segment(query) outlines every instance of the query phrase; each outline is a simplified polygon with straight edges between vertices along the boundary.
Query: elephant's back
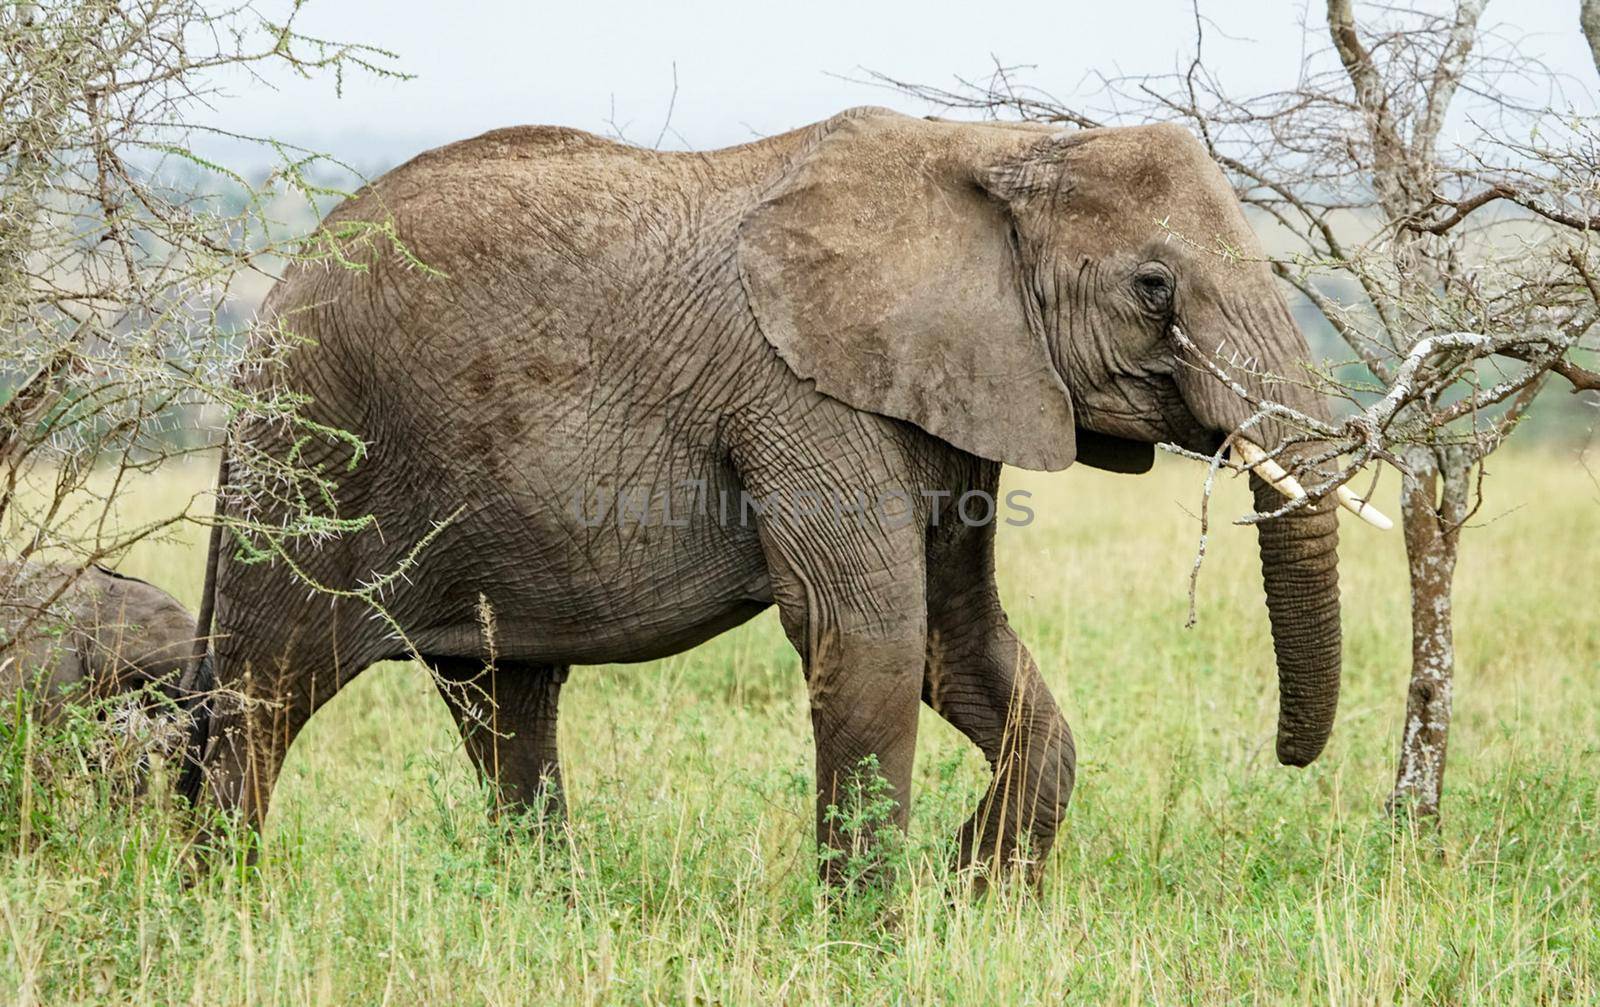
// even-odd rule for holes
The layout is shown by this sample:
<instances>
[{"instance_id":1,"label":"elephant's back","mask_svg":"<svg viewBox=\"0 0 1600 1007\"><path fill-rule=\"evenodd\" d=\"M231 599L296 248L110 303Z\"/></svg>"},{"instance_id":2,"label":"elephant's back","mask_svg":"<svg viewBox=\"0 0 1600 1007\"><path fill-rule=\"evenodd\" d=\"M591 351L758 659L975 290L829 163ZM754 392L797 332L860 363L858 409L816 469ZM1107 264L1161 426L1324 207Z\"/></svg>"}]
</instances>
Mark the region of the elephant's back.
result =
<instances>
[{"instance_id":1,"label":"elephant's back","mask_svg":"<svg viewBox=\"0 0 1600 1007\"><path fill-rule=\"evenodd\" d=\"M522 126L500 129L421 153L357 192L326 217L323 231L334 234L393 226L395 241L420 263L445 274L450 282L418 285L476 291L515 276L524 286L535 277L592 283L609 292L619 280L636 281L648 275L651 254L665 250L681 253L687 245L713 237L719 226L736 224L784 163L785 138L709 153L675 153L643 149L564 127ZM378 265L383 249L354 247L352 258ZM391 264L408 257L388 255Z\"/></svg>"},{"instance_id":2,"label":"elephant's back","mask_svg":"<svg viewBox=\"0 0 1600 1007\"><path fill-rule=\"evenodd\" d=\"M597 351L614 348L635 354L657 336L637 316L643 304L668 317L679 302L699 299L718 284L739 291L731 243L735 228L781 167L785 144L774 141L705 154L668 154L619 144L578 130L540 126L502 129L423 153L363 188L327 216L316 241L339 254L294 264L267 299L267 315L315 341L325 351L369 360L374 346L449 385L485 347L486 337L512 344L529 378L583 379ZM361 268L340 268L333 257Z\"/></svg>"},{"instance_id":3,"label":"elephant's back","mask_svg":"<svg viewBox=\"0 0 1600 1007\"><path fill-rule=\"evenodd\" d=\"M722 307L722 295L744 296L734 257L734 235L743 218L785 174L795 158L849 112L823 123L736 147L701 153L651 151L565 127L521 126L500 129L424 152L361 189L326 216L314 244L337 252L292 265L268 298L265 314L314 341L324 354L342 354L359 363L381 362L382 354L405 362L444 390L493 339L513 348L528 377L550 381L587 379L596 355L616 350L637 361L644 354L694 349L668 345L658 327L669 323L709 334L719 328L711 319L684 318L687 305ZM749 313L743 302L725 306L734 315ZM505 361L478 360L479 383L485 367Z\"/></svg>"}]
</instances>

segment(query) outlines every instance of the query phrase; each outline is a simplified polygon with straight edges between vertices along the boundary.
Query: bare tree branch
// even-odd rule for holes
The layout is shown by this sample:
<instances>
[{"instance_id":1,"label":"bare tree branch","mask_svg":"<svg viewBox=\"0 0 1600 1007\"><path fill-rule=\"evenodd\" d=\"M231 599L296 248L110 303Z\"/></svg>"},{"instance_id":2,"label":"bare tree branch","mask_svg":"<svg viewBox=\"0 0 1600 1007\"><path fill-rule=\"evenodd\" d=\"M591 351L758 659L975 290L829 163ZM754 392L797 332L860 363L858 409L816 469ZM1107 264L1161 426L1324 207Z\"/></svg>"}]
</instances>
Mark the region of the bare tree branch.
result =
<instances>
[{"instance_id":1,"label":"bare tree branch","mask_svg":"<svg viewBox=\"0 0 1600 1007\"><path fill-rule=\"evenodd\" d=\"M1477 39L1477 26L1487 0L1460 0L1441 55L1426 89L1425 110L1413 132L1412 145L1418 157L1431 160L1438 134L1462 80L1466 62Z\"/></svg>"},{"instance_id":2,"label":"bare tree branch","mask_svg":"<svg viewBox=\"0 0 1600 1007\"><path fill-rule=\"evenodd\" d=\"M1402 227L1413 231L1437 235L1443 235L1471 216L1473 212L1496 200L1508 200L1557 224L1581 230L1600 230L1600 216L1579 216L1542 206L1533 198L1504 183L1497 183L1489 188L1462 200L1440 203L1452 208L1453 212L1447 217L1430 225L1413 220L1402 221Z\"/></svg>"}]
</instances>

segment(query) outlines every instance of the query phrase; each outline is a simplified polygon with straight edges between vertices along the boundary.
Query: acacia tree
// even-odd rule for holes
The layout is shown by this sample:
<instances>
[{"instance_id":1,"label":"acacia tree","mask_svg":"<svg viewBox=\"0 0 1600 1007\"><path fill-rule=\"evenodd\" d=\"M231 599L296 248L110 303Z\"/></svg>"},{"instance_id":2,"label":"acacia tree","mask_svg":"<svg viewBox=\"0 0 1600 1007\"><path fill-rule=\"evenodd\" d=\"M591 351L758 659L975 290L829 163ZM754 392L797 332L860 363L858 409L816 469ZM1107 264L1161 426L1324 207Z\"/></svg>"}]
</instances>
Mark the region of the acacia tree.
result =
<instances>
[{"instance_id":1,"label":"acacia tree","mask_svg":"<svg viewBox=\"0 0 1600 1007\"><path fill-rule=\"evenodd\" d=\"M1600 389L1600 376L1583 365L1600 310L1600 122L1591 111L1561 106L1554 76L1481 21L1487 0L1459 0L1442 15L1374 6L1358 18L1349 0L1326 0L1326 26L1307 26L1308 38L1327 32L1290 88L1250 97L1231 94L1205 62L1204 19L1196 6L1194 58L1175 72L1100 79L1104 88L1090 106L1071 105L1022 82L1014 68L949 88L878 79L935 105L1079 128L1158 121L1181 121L1201 138L1265 233L1276 274L1342 339L1354 360L1320 374L1263 376L1280 381L1312 382L1347 401L1345 420L1332 426L1257 400L1258 416L1274 415L1348 456L1333 478L1313 473L1333 452L1307 457L1296 471L1314 495L1348 483L1368 462L1386 461L1402 473L1401 509L1412 594L1411 675L1398 769L1389 807L1438 815L1454 686L1453 581L1463 530L1482 502L1484 463L1506 440L1553 378L1576 391ZM1580 20L1600 68L1600 0L1585 0ZM1549 85L1547 101L1519 103L1501 85L1532 80ZM1231 382L1237 362L1201 359L1198 363ZM1179 236L1210 249L1211 235Z\"/></svg>"},{"instance_id":2,"label":"acacia tree","mask_svg":"<svg viewBox=\"0 0 1600 1007\"><path fill-rule=\"evenodd\" d=\"M260 71L273 67L304 76L359 70L394 77L386 51L309 37L295 27L305 0L293 0L277 21L246 5L222 11L193 0L8 0L0 10L0 437L0 552L22 562L0 563L0 665L33 635L56 630L64 614L55 604L77 577L51 578L41 594L30 558L47 557L78 573L186 520L209 520L193 499L150 521L119 521L118 504L134 475L211 444L219 420L250 416L301 428L307 437L348 437L303 422L299 399L254 376L268 375L296 340L284 330L251 325L238 302L238 281L295 260L326 259L337 267L351 239L393 240L388 224L366 225L368 234L306 232L281 221L286 205L314 224L316 203L338 193L312 180L330 162L292 146L200 124L225 97L218 88L228 74L264 86ZM251 495L272 494L302 502L286 526L269 529L276 538L334 533L352 522L333 513L323 476L289 459L267 459L236 443L232 448L238 506L229 504L229 521L249 532ZM203 140L221 138L260 164L264 153L276 167L254 181L197 151Z\"/></svg>"}]
</instances>

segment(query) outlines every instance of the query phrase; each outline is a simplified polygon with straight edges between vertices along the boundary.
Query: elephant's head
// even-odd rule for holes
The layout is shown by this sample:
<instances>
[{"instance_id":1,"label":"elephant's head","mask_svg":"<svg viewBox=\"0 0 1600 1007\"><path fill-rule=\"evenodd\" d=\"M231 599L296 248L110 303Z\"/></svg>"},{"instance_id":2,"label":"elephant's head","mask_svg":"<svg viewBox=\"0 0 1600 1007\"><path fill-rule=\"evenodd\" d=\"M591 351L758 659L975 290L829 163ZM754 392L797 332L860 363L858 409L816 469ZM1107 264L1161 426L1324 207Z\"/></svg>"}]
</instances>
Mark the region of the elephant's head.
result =
<instances>
[{"instance_id":1,"label":"elephant's head","mask_svg":"<svg viewBox=\"0 0 1600 1007\"><path fill-rule=\"evenodd\" d=\"M196 632L195 619L169 594L146 582L94 565L73 578L73 569L48 564L0 565L0 582L14 585L0 608L0 630L7 634L31 622L32 628L4 657L5 672L0 677L0 695L13 696L18 689L29 688L52 714L66 701L99 701L132 694L152 686L173 697L180 677L188 665ZM48 602L51 607L42 619L29 618Z\"/></svg>"},{"instance_id":2,"label":"elephant's head","mask_svg":"<svg viewBox=\"0 0 1600 1007\"><path fill-rule=\"evenodd\" d=\"M821 391L858 408L906 420L959 448L992 460L1034 469L1058 470L1078 461L1120 471L1148 470L1157 441L1212 452L1254 409L1177 342L1175 327L1253 390L1322 418L1327 406L1299 383L1310 355L1228 182L1197 140L1180 127L1164 125L1066 132L1035 127L920 120L871 109L845 113L817 127L782 180L740 227L739 265L761 329L789 366ZM1336 554L1337 523L1331 498L1260 524L1260 548L1280 679L1279 760L1305 765L1320 753L1329 735L1338 696L1341 653ZM1284 445L1288 431L1265 423L1249 431L1268 453ZM1254 475L1258 509L1277 510L1282 501Z\"/></svg>"}]
</instances>

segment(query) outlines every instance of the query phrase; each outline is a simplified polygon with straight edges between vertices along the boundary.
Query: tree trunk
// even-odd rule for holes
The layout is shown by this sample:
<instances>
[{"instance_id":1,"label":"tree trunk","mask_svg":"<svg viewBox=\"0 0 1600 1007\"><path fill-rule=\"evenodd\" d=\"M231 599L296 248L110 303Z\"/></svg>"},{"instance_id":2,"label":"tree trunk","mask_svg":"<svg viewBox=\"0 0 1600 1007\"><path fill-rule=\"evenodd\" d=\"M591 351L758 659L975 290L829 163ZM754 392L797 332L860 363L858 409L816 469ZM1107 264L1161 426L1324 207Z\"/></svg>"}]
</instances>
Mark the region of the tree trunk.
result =
<instances>
[{"instance_id":1,"label":"tree trunk","mask_svg":"<svg viewBox=\"0 0 1600 1007\"><path fill-rule=\"evenodd\" d=\"M1597 72L1600 72L1600 0L1583 0L1580 9L1580 28L1591 50Z\"/></svg>"},{"instance_id":2,"label":"tree trunk","mask_svg":"<svg viewBox=\"0 0 1600 1007\"><path fill-rule=\"evenodd\" d=\"M1435 818L1439 813L1452 705L1455 657L1453 646L1453 578L1458 554L1460 526L1468 514L1471 462L1462 448L1408 448L1403 457L1413 474L1403 479L1402 514L1411 588L1412 628L1412 669L1395 786L1388 802L1388 810Z\"/></svg>"}]
</instances>

